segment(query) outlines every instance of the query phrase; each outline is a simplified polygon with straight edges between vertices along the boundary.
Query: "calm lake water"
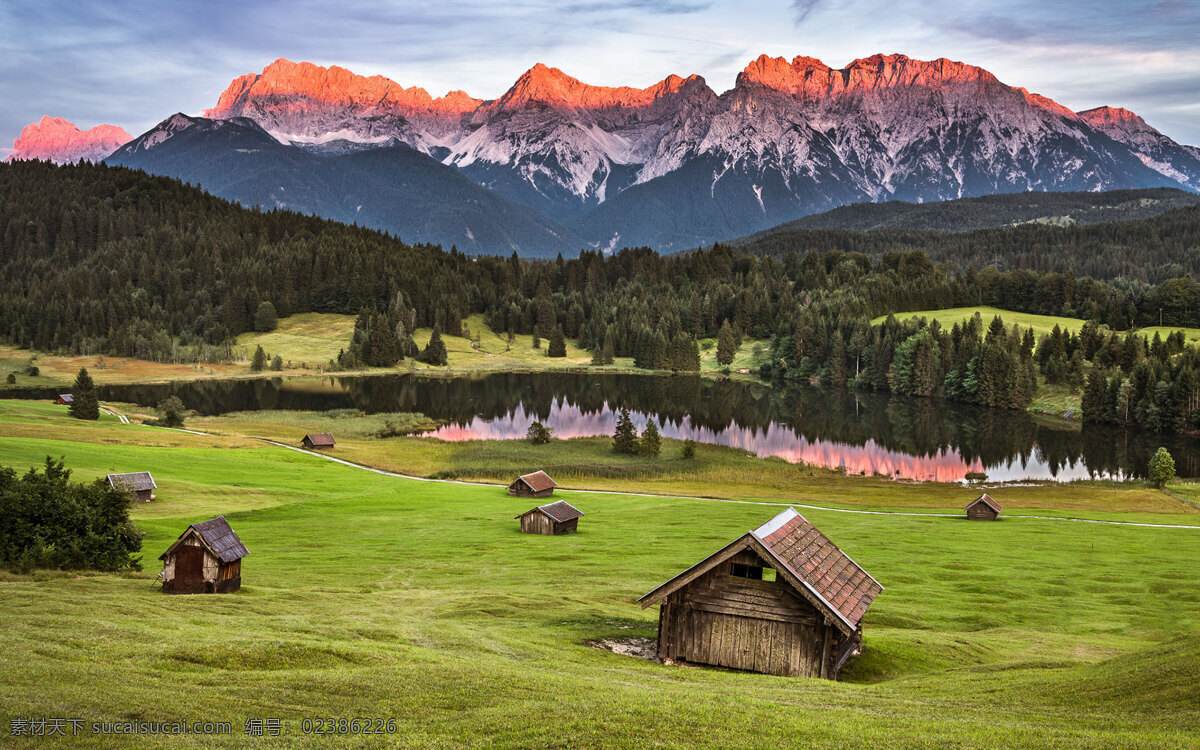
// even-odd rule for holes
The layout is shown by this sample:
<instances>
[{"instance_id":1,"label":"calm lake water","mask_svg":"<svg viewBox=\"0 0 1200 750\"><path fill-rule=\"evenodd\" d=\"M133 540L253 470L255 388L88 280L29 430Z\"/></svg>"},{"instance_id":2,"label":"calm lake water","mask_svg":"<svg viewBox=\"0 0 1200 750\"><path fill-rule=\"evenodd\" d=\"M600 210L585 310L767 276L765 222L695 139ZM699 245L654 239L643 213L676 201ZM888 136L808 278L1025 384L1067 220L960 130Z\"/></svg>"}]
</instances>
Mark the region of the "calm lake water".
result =
<instances>
[{"instance_id":1,"label":"calm lake water","mask_svg":"<svg viewBox=\"0 0 1200 750\"><path fill-rule=\"evenodd\" d=\"M1092 425L1079 429L1054 419L1036 419L1027 413L967 406L939 400L892 397L883 394L801 389L783 394L761 385L678 376L537 373L533 374L497 374L468 378L434 378L411 375L360 377L209 381L149 386L107 386L100 389L102 399L152 406L170 393L179 396L187 407L205 415L260 409L305 410L358 409L367 412L418 411L447 424L432 434L444 440L521 439L534 419L548 425L559 438L612 434L618 408L629 407L639 430L650 417L658 420L663 436L731 446L759 454L828 467L844 467L849 474L880 474L904 479L956 481L973 471L983 471L994 481L1143 476L1150 456L1160 444L1172 451L1180 476L1200 476L1196 440ZM13 393L22 397L54 397L51 389Z\"/></svg>"}]
</instances>

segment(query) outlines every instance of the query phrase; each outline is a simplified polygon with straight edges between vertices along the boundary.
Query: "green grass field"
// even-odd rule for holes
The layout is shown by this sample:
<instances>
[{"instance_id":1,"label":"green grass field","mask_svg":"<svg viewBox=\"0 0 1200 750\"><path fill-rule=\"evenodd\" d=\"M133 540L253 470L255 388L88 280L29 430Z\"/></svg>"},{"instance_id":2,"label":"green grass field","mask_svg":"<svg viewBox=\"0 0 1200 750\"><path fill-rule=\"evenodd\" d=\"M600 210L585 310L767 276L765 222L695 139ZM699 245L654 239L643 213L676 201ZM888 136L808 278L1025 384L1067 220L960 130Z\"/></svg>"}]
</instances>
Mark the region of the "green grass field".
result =
<instances>
[{"instance_id":1,"label":"green grass field","mask_svg":"<svg viewBox=\"0 0 1200 750\"><path fill-rule=\"evenodd\" d=\"M987 525L953 518L801 511L887 587L865 617L865 652L850 663L841 683L662 665L592 647L590 642L654 636L657 612L636 606L634 598L775 514L786 500L737 503L583 492L567 496L587 513L574 537L519 535L513 516L531 504L497 488L395 479L238 437L194 435L106 421L74 434L65 416L3 401L0 463L24 467L61 454L81 479L99 476L114 467L151 469L159 484L157 503L135 507L135 520L146 533L144 574L0 573L1 721L24 717L230 721L235 733L225 737L76 737L73 745L99 747L243 747L259 743L241 734L246 718L281 718L288 734L263 746L318 746L330 739L301 734L304 718L395 718L398 732L388 738L342 737L346 746L439 747L827 747L1182 748L1200 743L1200 531L1011 518ZM230 596L166 597L151 587L156 557L187 525L224 512L252 553L243 563L243 589ZM865 482L881 507L897 485ZM792 483L797 495L813 492L802 475ZM1053 497L1061 487L1023 488ZM1109 511L1108 520L1147 516ZM20 423L29 429L20 437L7 436Z\"/></svg>"},{"instance_id":2,"label":"green grass field","mask_svg":"<svg viewBox=\"0 0 1200 750\"><path fill-rule=\"evenodd\" d=\"M1017 323L1022 329L1033 327L1035 335L1049 334L1055 325L1068 332L1078 332L1086 321L1076 318L1021 313L988 306L980 306L898 313L894 316L901 321L914 318L924 318L937 321L948 330L954 323L961 323L971 318L977 313L981 315L985 326L996 316L1000 316L1008 328ZM1167 327L1137 328L1138 333L1152 339L1156 332L1164 337L1177 330L1182 330L1187 341L1191 343L1200 341L1200 329ZM877 325L886 320L886 315L872 319L872 325Z\"/></svg>"}]
</instances>

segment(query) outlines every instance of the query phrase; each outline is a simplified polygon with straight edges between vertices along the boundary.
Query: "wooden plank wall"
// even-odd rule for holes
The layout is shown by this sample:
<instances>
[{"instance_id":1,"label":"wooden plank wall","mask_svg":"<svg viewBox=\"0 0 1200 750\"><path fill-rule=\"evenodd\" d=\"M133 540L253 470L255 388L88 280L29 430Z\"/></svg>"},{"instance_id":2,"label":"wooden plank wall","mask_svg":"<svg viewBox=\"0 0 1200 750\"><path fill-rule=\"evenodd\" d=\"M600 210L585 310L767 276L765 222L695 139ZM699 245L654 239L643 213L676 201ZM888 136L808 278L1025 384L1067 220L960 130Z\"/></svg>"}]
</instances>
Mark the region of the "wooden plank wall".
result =
<instances>
[{"instance_id":1,"label":"wooden plank wall","mask_svg":"<svg viewBox=\"0 0 1200 750\"><path fill-rule=\"evenodd\" d=\"M807 602L790 593L787 584L781 581L759 581L729 575L730 563L764 565L756 554L747 549L664 600L660 613L659 655L663 658L789 676L829 676L835 637L819 612Z\"/></svg>"}]
</instances>

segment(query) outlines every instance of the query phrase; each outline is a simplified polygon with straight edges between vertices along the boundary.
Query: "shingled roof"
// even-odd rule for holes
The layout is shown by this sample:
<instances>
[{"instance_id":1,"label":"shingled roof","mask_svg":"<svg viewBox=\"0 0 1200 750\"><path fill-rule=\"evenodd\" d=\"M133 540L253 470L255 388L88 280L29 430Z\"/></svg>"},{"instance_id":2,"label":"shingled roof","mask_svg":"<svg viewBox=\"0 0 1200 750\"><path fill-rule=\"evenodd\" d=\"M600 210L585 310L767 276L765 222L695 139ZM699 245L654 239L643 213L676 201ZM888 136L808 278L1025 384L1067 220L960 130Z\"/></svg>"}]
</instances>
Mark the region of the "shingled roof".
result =
<instances>
[{"instance_id":1,"label":"shingled roof","mask_svg":"<svg viewBox=\"0 0 1200 750\"><path fill-rule=\"evenodd\" d=\"M551 477L543 471L540 470L535 472L523 475L519 477L519 481L523 481L535 492L539 492L557 487L557 485Z\"/></svg>"},{"instance_id":2,"label":"shingled roof","mask_svg":"<svg viewBox=\"0 0 1200 750\"><path fill-rule=\"evenodd\" d=\"M558 501L547 505L539 506L514 517L515 518L520 518L531 513L540 511L557 523L561 523L584 516L586 514L564 501Z\"/></svg>"},{"instance_id":3,"label":"shingled roof","mask_svg":"<svg viewBox=\"0 0 1200 750\"><path fill-rule=\"evenodd\" d=\"M1002 506L989 495L985 493L980 496L968 504L965 509L968 509L981 502L985 503L993 509L996 513L1000 513L1002 510Z\"/></svg>"},{"instance_id":4,"label":"shingled roof","mask_svg":"<svg viewBox=\"0 0 1200 750\"><path fill-rule=\"evenodd\" d=\"M776 569L788 583L816 607L838 623L849 634L857 629L865 612L883 587L794 509L790 508L639 599L644 608L664 598L743 549L752 548Z\"/></svg>"},{"instance_id":5,"label":"shingled roof","mask_svg":"<svg viewBox=\"0 0 1200 750\"><path fill-rule=\"evenodd\" d=\"M113 474L107 475L107 482L115 489L123 489L134 492L157 489L155 482L149 472L134 472L136 473Z\"/></svg>"},{"instance_id":6,"label":"shingled roof","mask_svg":"<svg viewBox=\"0 0 1200 750\"><path fill-rule=\"evenodd\" d=\"M193 524L158 558L163 559L179 546L192 530L196 532L205 546L223 563L230 563L248 555L247 549L222 515L204 522Z\"/></svg>"}]
</instances>

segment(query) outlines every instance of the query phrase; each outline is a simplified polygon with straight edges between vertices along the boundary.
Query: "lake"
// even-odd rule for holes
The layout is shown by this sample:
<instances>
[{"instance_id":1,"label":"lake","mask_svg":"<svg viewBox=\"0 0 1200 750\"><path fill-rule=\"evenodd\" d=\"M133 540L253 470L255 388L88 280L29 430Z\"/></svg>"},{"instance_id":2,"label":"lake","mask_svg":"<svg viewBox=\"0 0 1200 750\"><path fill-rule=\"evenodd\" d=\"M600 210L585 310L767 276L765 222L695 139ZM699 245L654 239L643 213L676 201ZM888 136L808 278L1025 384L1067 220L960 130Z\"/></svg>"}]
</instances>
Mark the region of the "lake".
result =
<instances>
[{"instance_id":1,"label":"lake","mask_svg":"<svg viewBox=\"0 0 1200 750\"><path fill-rule=\"evenodd\" d=\"M561 438L612 434L619 408L629 408L639 429L651 418L658 420L663 436L731 446L767 456L863 474L915 480L959 481L969 472L985 472L992 481L1141 477L1152 453L1163 444L1173 453L1179 476L1200 477L1200 460L1195 439L1091 425L1080 428L1057 418L1037 418L1025 412L976 407L940 400L807 388L781 393L762 385L689 376L564 373L503 373L471 377L431 377L412 375L201 381L159 385L101 386L101 399L151 406L172 393L203 416L260 409L307 410L357 409L366 412L417 411L446 424L431 435L448 441L522 438L533 420L544 422ZM55 389L7 391L18 398L54 397Z\"/></svg>"}]
</instances>

